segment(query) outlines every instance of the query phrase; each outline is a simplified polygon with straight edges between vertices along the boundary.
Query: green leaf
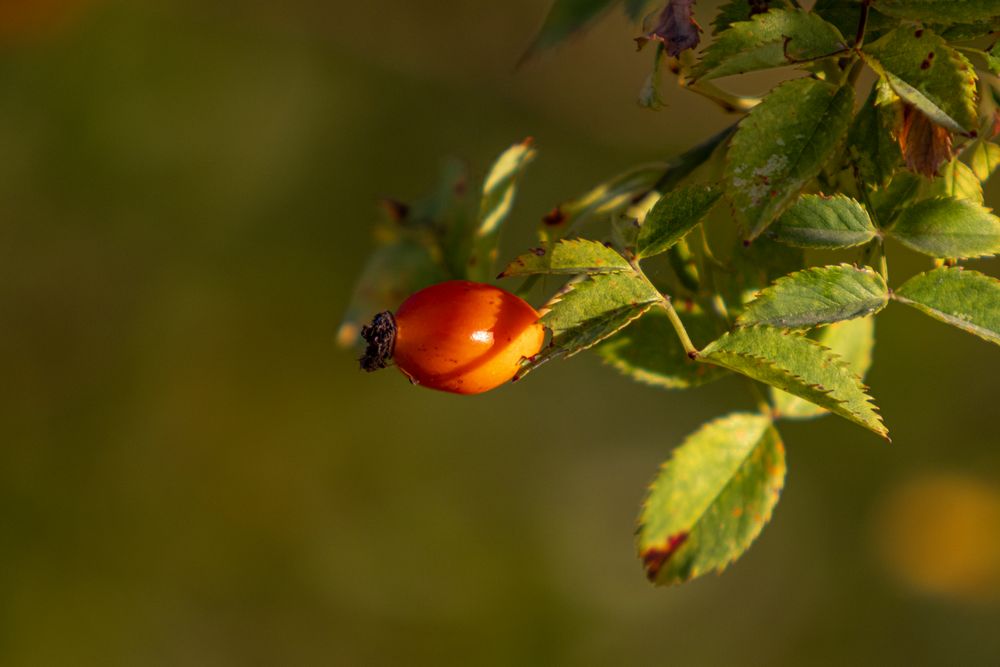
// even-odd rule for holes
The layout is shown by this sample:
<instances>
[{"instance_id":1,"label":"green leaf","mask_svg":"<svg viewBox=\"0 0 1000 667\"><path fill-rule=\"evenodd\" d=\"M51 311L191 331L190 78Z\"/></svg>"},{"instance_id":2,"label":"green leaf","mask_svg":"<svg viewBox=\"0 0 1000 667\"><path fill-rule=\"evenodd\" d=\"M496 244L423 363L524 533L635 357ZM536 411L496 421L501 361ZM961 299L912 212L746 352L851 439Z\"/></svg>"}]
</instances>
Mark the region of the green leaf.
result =
<instances>
[{"instance_id":1,"label":"green leaf","mask_svg":"<svg viewBox=\"0 0 1000 667\"><path fill-rule=\"evenodd\" d=\"M553 333L550 344L520 370L517 377L522 377L532 369L553 359L571 356L594 345L612 335L643 314L663 297L648 282L632 272L598 274L570 283L546 305L540 321Z\"/></svg>"},{"instance_id":2,"label":"green leaf","mask_svg":"<svg viewBox=\"0 0 1000 667\"><path fill-rule=\"evenodd\" d=\"M790 204L808 182L817 176L825 163L840 144L851 118L854 94L851 86L838 87L819 80L804 78L786 82L773 91L744 118L732 140L726 163L727 193L738 216L746 227L749 239L755 239Z\"/></svg>"},{"instance_id":3,"label":"green leaf","mask_svg":"<svg viewBox=\"0 0 1000 667\"><path fill-rule=\"evenodd\" d=\"M500 228L510 212L515 198L517 181L528 165L535 158L536 154L530 139L508 149L496 160L486 178L483 187L479 213L479 224L476 230L472 253L469 259L467 273L470 280L486 281L494 275L494 266L496 259Z\"/></svg>"},{"instance_id":4,"label":"green leaf","mask_svg":"<svg viewBox=\"0 0 1000 667\"><path fill-rule=\"evenodd\" d=\"M752 10L749 0L730 0L719 7L715 17L712 22L712 34L716 35L722 32L735 23L748 21L752 18L751 14Z\"/></svg>"},{"instance_id":5,"label":"green leaf","mask_svg":"<svg viewBox=\"0 0 1000 667\"><path fill-rule=\"evenodd\" d=\"M826 327L815 330L815 340L845 361L853 372L863 380L871 365L874 345L874 316L838 322ZM778 389L771 387L771 393L774 417L780 419L806 419L826 415L828 411L808 401Z\"/></svg>"},{"instance_id":6,"label":"green leaf","mask_svg":"<svg viewBox=\"0 0 1000 667\"><path fill-rule=\"evenodd\" d=\"M765 326L738 329L719 338L704 349L699 356L699 360L719 365L803 398L870 430L887 439L887 432L860 379L848 367L846 363L829 350L814 341L799 334Z\"/></svg>"},{"instance_id":7,"label":"green leaf","mask_svg":"<svg viewBox=\"0 0 1000 667\"><path fill-rule=\"evenodd\" d=\"M865 207L855 200L841 193L830 197L819 195L803 195L779 218L769 230L769 235L780 242L801 248L840 249L862 245L872 240L877 233Z\"/></svg>"},{"instance_id":8,"label":"green leaf","mask_svg":"<svg viewBox=\"0 0 1000 667\"><path fill-rule=\"evenodd\" d=\"M978 140L974 144L971 150L969 161L972 171L981 182L985 182L990 177L1000 164L1000 146L995 143L983 140Z\"/></svg>"},{"instance_id":9,"label":"green leaf","mask_svg":"<svg viewBox=\"0 0 1000 667\"><path fill-rule=\"evenodd\" d=\"M986 58L988 67L993 74L1000 76L1000 41L994 43L986 55Z\"/></svg>"},{"instance_id":10,"label":"green leaf","mask_svg":"<svg viewBox=\"0 0 1000 667\"><path fill-rule=\"evenodd\" d=\"M651 310L621 331L602 343L595 349L604 361L636 381L669 389L682 389L702 385L728 374L726 370L715 366L697 363L689 358L677 337L667 315L661 308ZM696 307L688 311L678 306L678 313L689 335L695 340L709 340L717 336L718 332L711 316Z\"/></svg>"},{"instance_id":11,"label":"green leaf","mask_svg":"<svg viewBox=\"0 0 1000 667\"><path fill-rule=\"evenodd\" d=\"M895 300L910 305L935 318L994 343L1000 345L1000 281L990 276L960 267L942 267L915 276L902 285L893 295Z\"/></svg>"},{"instance_id":12,"label":"green leaf","mask_svg":"<svg viewBox=\"0 0 1000 667\"><path fill-rule=\"evenodd\" d=\"M693 293L699 293L701 284L701 279L698 268L698 261L692 252L686 239L682 239L668 249L667 257L670 267L684 288Z\"/></svg>"},{"instance_id":13,"label":"green leaf","mask_svg":"<svg viewBox=\"0 0 1000 667\"><path fill-rule=\"evenodd\" d=\"M968 60L929 29L904 26L863 47L866 62L878 73L886 79L896 94L925 114L935 123L954 132L964 133L973 131L977 124L975 72Z\"/></svg>"},{"instance_id":14,"label":"green leaf","mask_svg":"<svg viewBox=\"0 0 1000 667\"><path fill-rule=\"evenodd\" d=\"M559 240L553 248L538 247L518 257L510 263L498 277L502 278L506 277L536 274L587 274L608 273L632 270L630 264L619 253L600 242L584 239Z\"/></svg>"},{"instance_id":15,"label":"green leaf","mask_svg":"<svg viewBox=\"0 0 1000 667\"><path fill-rule=\"evenodd\" d=\"M989 19L1000 15L1000 0L876 0L874 4L877 9L886 14L900 18L927 22L960 23Z\"/></svg>"},{"instance_id":16,"label":"green leaf","mask_svg":"<svg viewBox=\"0 0 1000 667\"><path fill-rule=\"evenodd\" d=\"M801 10L772 9L768 12L756 15L751 20L734 23L718 35L717 39L706 49L701 59L692 70L691 79L709 80L730 75L806 62L832 55L847 49L846 41L837 29L817 15Z\"/></svg>"},{"instance_id":17,"label":"green leaf","mask_svg":"<svg viewBox=\"0 0 1000 667\"><path fill-rule=\"evenodd\" d=\"M642 258L653 256L664 252L688 233L709 211L721 196L721 190L714 186L695 184L669 192L661 197L647 214L640 228L637 244L637 257Z\"/></svg>"},{"instance_id":18,"label":"green leaf","mask_svg":"<svg viewBox=\"0 0 1000 667\"><path fill-rule=\"evenodd\" d=\"M428 245L405 237L376 249L369 259L355 287L352 297L337 334L338 343L346 347L354 344L358 339L361 327L369 322L376 313L387 310L395 310L412 292L449 278L435 259L435 254Z\"/></svg>"},{"instance_id":19,"label":"green leaf","mask_svg":"<svg viewBox=\"0 0 1000 667\"><path fill-rule=\"evenodd\" d=\"M861 11L861 0L817 0L811 11L821 16L840 30L841 34L848 36L854 36L859 22ZM880 13L870 8L868 14L865 36L870 42L898 25L899 20Z\"/></svg>"},{"instance_id":20,"label":"green leaf","mask_svg":"<svg viewBox=\"0 0 1000 667\"><path fill-rule=\"evenodd\" d=\"M968 200L982 205L984 198L981 182L969 166L961 162L958 158L954 158L943 167L939 177L926 181L921 191L921 199L929 199L943 197L949 197Z\"/></svg>"},{"instance_id":21,"label":"green leaf","mask_svg":"<svg viewBox=\"0 0 1000 667\"><path fill-rule=\"evenodd\" d=\"M927 181L923 177L908 171L898 171L889 182L888 186L870 193L870 197L875 215L881 226L886 227L891 225L905 207L918 200Z\"/></svg>"},{"instance_id":22,"label":"green leaf","mask_svg":"<svg viewBox=\"0 0 1000 667\"><path fill-rule=\"evenodd\" d=\"M669 165L665 163L654 163L637 166L624 172L593 188L581 196L562 204L552 211L545 219L547 225L568 225L572 223L580 223L592 217L610 215L620 212L635 202L636 198L641 196L652 188L668 169Z\"/></svg>"},{"instance_id":23,"label":"green leaf","mask_svg":"<svg viewBox=\"0 0 1000 667\"><path fill-rule=\"evenodd\" d=\"M639 94L638 101L640 106L652 110L657 110L664 107L665 105L660 92L661 70L664 59L665 48L663 42L657 44L654 54L654 60L652 70L643 84Z\"/></svg>"},{"instance_id":24,"label":"green leaf","mask_svg":"<svg viewBox=\"0 0 1000 667\"><path fill-rule=\"evenodd\" d=\"M555 0L536 38L521 59L522 62L542 51L552 48L593 23L612 6L617 4L618 0Z\"/></svg>"},{"instance_id":25,"label":"green leaf","mask_svg":"<svg viewBox=\"0 0 1000 667\"><path fill-rule=\"evenodd\" d=\"M901 161L902 157L899 145L892 133L898 114L898 103L879 102L887 97L883 88L889 86L880 82L875 83L867 100L855 117L848 134L848 150L852 161L857 167L862 182L873 187L880 187L887 183Z\"/></svg>"},{"instance_id":26,"label":"green leaf","mask_svg":"<svg viewBox=\"0 0 1000 667\"><path fill-rule=\"evenodd\" d=\"M766 236L762 236L748 247L738 240L734 245L731 261L733 272L723 272L723 290L725 303L731 317L737 317L747 303L751 302L758 292L771 284L774 280L804 267L804 253L802 249L778 243Z\"/></svg>"},{"instance_id":27,"label":"green leaf","mask_svg":"<svg viewBox=\"0 0 1000 667\"><path fill-rule=\"evenodd\" d=\"M887 305L889 297L888 288L883 278L871 268L843 264L834 266L815 267L787 275L762 291L755 300L749 303L736 322L742 326L766 324L770 326L799 329L867 316L878 312Z\"/></svg>"},{"instance_id":28,"label":"green leaf","mask_svg":"<svg viewBox=\"0 0 1000 667\"><path fill-rule=\"evenodd\" d=\"M917 202L901 211L895 223L888 231L891 235L911 249L938 258L973 258L1000 253L1000 220L990 210L973 201L950 198L936 198Z\"/></svg>"},{"instance_id":29,"label":"green leaf","mask_svg":"<svg viewBox=\"0 0 1000 667\"><path fill-rule=\"evenodd\" d=\"M637 544L648 578L658 586L682 583L712 570L720 571L747 550L771 516L783 486L786 470L784 448L779 435L769 419L760 415L735 413L706 424L684 441L661 468L642 507L639 523Z\"/></svg>"},{"instance_id":30,"label":"green leaf","mask_svg":"<svg viewBox=\"0 0 1000 667\"><path fill-rule=\"evenodd\" d=\"M989 19L967 23L956 23L932 26L947 42L966 41L989 35L996 32L1000 29L1000 14Z\"/></svg>"}]
</instances>

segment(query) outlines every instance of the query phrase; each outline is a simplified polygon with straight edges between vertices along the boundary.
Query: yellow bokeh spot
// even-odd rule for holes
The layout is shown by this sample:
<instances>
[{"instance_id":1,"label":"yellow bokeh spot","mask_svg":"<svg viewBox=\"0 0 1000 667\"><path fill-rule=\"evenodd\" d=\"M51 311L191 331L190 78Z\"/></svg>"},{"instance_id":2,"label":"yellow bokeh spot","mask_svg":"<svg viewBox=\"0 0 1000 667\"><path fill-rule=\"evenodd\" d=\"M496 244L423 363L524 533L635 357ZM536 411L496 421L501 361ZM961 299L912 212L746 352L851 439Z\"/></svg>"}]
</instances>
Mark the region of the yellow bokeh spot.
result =
<instances>
[{"instance_id":1,"label":"yellow bokeh spot","mask_svg":"<svg viewBox=\"0 0 1000 667\"><path fill-rule=\"evenodd\" d=\"M928 474L913 478L899 485L884 499L875 515L875 544L880 557L892 572L906 584L922 592L967 601L1000 600L1000 488L972 477L956 474Z\"/></svg>"}]
</instances>

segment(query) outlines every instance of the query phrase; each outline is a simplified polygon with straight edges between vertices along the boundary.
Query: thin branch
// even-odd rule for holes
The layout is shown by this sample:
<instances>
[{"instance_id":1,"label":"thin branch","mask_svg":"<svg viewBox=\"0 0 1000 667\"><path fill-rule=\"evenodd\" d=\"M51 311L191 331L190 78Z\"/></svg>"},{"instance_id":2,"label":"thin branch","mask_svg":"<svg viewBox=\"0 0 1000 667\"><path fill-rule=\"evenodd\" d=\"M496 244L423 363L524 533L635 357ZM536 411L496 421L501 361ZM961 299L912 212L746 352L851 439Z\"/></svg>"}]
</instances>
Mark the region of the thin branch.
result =
<instances>
[{"instance_id":1,"label":"thin branch","mask_svg":"<svg viewBox=\"0 0 1000 667\"><path fill-rule=\"evenodd\" d=\"M867 26L869 15L869 9L871 4L871 0L862 0L861 6L861 10L854 43L854 49L860 49L863 43Z\"/></svg>"}]
</instances>

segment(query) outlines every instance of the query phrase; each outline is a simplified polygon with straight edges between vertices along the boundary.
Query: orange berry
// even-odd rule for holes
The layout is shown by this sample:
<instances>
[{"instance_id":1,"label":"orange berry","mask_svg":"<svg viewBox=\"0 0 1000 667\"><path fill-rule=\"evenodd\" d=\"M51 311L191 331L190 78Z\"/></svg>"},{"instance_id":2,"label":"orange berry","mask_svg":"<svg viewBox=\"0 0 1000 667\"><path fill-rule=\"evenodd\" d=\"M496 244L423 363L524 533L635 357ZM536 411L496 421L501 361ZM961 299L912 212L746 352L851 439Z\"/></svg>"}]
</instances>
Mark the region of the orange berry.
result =
<instances>
[{"instance_id":1,"label":"orange berry","mask_svg":"<svg viewBox=\"0 0 1000 667\"><path fill-rule=\"evenodd\" d=\"M519 369L521 361L538 353L544 340L544 327L538 322L539 314L527 302L504 290L487 284L464 281L449 281L431 286L413 294L402 304L394 316L387 312L377 315L370 326L363 327L362 334L370 345L361 361L362 368L371 371L385 367L389 358L393 358L398 368L416 384L443 391L462 394L482 393L511 380Z\"/></svg>"}]
</instances>

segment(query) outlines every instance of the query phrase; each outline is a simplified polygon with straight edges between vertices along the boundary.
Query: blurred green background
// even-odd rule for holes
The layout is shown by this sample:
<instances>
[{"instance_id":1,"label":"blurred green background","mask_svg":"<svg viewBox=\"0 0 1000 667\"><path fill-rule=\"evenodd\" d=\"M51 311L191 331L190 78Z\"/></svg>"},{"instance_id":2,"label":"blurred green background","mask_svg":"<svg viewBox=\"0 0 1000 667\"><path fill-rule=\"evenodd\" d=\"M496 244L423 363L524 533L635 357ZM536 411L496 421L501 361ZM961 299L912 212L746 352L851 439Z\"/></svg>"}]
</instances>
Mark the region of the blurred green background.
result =
<instances>
[{"instance_id":1,"label":"blurred green background","mask_svg":"<svg viewBox=\"0 0 1000 667\"><path fill-rule=\"evenodd\" d=\"M574 43L515 72L514 64L540 24L549 3L537 0L419 2L28 0L0 5L0 453L0 665L429 665L460 664L687 665L996 664L1000 658L1000 354L994 346L894 305L882 316L871 384L893 434L892 446L836 418L784 427L790 475L774 519L748 554L726 572L672 590L649 587L632 549L632 524L646 485L674 445L707 418L750 406L736 381L679 394L635 385L585 354L484 396L458 397L413 388L397 372L364 375L333 339L354 280L369 251L377 197L413 198L430 186L442 157L457 153L481 171L504 147L531 134L540 149L504 238L503 257L531 244L536 221L556 203L636 162L663 158L733 121L700 99L666 86L668 109L653 114L634 103L651 58L633 51L634 28L616 15ZM892 273L904 277L925 262L895 247ZM708 26L712 3L703 2L698 14Z\"/></svg>"}]
</instances>

